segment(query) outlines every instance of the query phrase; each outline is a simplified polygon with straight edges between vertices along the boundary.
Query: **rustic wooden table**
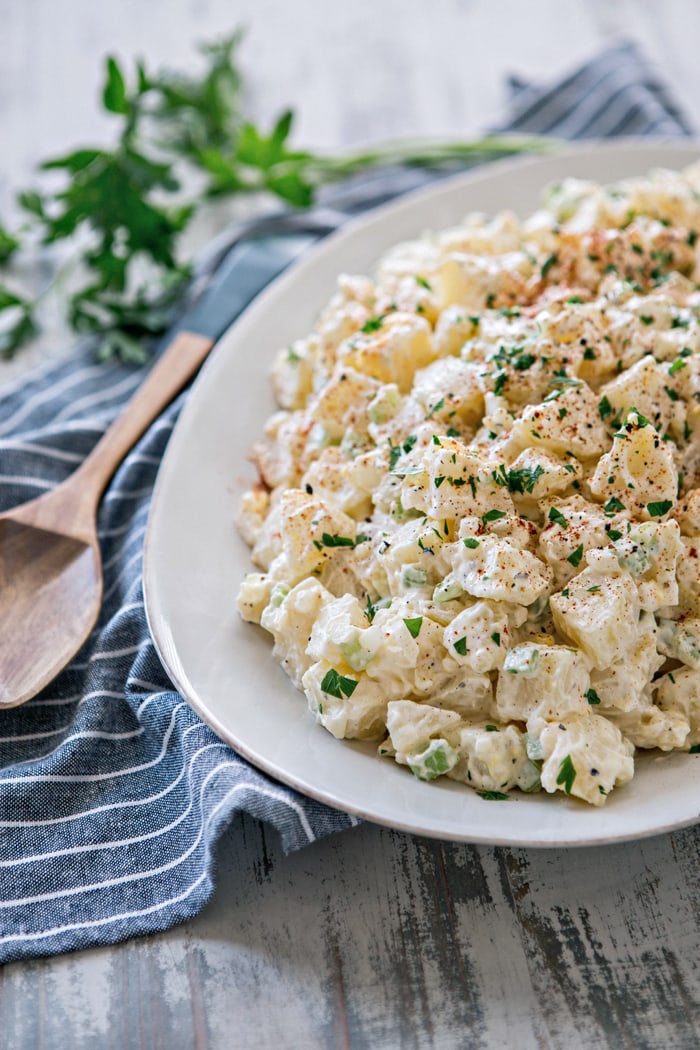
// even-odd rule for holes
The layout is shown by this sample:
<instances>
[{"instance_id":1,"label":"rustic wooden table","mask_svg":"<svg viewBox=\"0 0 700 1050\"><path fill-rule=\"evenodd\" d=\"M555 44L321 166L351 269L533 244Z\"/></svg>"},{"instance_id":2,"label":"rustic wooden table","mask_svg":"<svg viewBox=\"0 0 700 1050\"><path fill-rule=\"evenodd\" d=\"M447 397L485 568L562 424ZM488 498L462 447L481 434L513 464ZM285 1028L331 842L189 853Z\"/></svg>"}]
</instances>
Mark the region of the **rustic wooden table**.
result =
<instances>
[{"instance_id":1,"label":"rustic wooden table","mask_svg":"<svg viewBox=\"0 0 700 1050\"><path fill-rule=\"evenodd\" d=\"M596 1048L691 1050L700 1046L700 828L615 847L542 851L445 844L365 825L286 857L270 830L245 817L223 834L216 859L217 891L201 916L167 933L109 948L5 967L0 977L0 1045L15 1050L54 1047L359 1048ZM192 61L192 42L229 31L232 17L250 28L242 51L255 116L266 120L290 103L299 111L298 142L332 148L405 133L474 133L503 115L507 72L553 78L615 38L634 38L658 64L691 119L700 127L699 9L692 0L638 1L533 0L526 7L515 0L433 0L429 9L397 0L353 0L351 7L314 0L239 0L234 13L224 0L156 0L98 5L88 0L4 0L0 69L3 151L0 166L0 215L40 157L110 132L94 103L100 59L107 50L180 65ZM54 330L34 350L0 369L2 383L60 345Z\"/></svg>"}]
</instances>

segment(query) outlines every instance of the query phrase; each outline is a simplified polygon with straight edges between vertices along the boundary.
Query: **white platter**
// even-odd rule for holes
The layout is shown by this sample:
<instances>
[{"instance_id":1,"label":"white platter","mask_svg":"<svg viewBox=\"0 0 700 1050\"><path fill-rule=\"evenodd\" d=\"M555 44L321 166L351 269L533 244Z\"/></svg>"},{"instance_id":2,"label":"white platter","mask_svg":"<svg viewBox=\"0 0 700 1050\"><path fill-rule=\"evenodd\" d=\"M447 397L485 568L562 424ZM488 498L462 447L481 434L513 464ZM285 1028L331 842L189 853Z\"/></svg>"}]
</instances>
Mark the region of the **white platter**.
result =
<instances>
[{"instance_id":1,"label":"white platter","mask_svg":"<svg viewBox=\"0 0 700 1050\"><path fill-rule=\"evenodd\" d=\"M490 213L507 207L524 216L535 208L546 183L570 175L606 182L661 167L680 168L700 156L699 145L642 141L588 145L545 158L502 161L411 195L375 211L324 242L262 293L225 335L197 379L168 446L157 481L146 539L144 582L148 620L160 655L181 693L215 732L253 763L281 781L332 806L388 826L449 840L530 846L593 845L649 836L700 821L700 755L647 755L638 760L636 778L598 810L560 795L522 796L495 804L452 782L421 783L406 770L376 756L375 746L336 740L312 720L305 702L272 658L270 635L239 620L234 603L240 579L251 569L248 551L232 525L240 493L254 478L246 454L273 408L267 372L275 350L306 334L332 292L338 272L370 272L381 253L400 240L452 224L474 209Z\"/></svg>"}]
</instances>

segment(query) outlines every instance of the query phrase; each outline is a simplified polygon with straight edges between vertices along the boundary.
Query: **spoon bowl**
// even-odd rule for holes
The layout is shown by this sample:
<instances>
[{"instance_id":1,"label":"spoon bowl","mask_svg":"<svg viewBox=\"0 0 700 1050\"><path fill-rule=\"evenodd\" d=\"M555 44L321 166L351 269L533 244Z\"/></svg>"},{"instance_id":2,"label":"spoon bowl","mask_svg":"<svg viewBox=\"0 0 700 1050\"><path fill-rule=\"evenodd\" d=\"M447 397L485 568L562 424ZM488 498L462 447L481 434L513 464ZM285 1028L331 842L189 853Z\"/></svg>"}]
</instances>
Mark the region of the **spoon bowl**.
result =
<instances>
[{"instance_id":1,"label":"spoon bowl","mask_svg":"<svg viewBox=\"0 0 700 1050\"><path fill-rule=\"evenodd\" d=\"M100 552L96 540L92 543L9 519L0 519L0 706L7 707L21 704L43 689L59 672L78 650L94 625L99 610L102 588Z\"/></svg>"}]
</instances>

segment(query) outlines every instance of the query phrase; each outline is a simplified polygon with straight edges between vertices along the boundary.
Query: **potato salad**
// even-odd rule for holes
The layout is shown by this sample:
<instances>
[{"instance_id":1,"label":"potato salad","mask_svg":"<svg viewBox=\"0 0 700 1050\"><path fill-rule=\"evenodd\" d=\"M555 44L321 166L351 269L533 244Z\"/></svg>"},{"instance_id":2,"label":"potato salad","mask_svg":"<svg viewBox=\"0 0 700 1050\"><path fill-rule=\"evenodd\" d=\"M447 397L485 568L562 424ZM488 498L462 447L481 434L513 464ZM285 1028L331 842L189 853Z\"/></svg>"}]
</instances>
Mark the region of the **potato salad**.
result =
<instances>
[{"instance_id":1,"label":"potato salad","mask_svg":"<svg viewBox=\"0 0 700 1050\"><path fill-rule=\"evenodd\" d=\"M507 211L492 217L471 213L456 228L429 232L386 253L373 276L343 274L311 333L278 351L271 378L279 407L251 452L260 479L242 498L238 524L256 567L239 586L240 616L272 634L276 659L306 698L311 716L334 737L376 741L378 753L428 782L447 777L498 801L514 791L560 793L599 807L633 776L636 749L700 751L700 163L681 172L661 170L607 187L571 178L546 189L540 209L524 221Z\"/></svg>"}]
</instances>

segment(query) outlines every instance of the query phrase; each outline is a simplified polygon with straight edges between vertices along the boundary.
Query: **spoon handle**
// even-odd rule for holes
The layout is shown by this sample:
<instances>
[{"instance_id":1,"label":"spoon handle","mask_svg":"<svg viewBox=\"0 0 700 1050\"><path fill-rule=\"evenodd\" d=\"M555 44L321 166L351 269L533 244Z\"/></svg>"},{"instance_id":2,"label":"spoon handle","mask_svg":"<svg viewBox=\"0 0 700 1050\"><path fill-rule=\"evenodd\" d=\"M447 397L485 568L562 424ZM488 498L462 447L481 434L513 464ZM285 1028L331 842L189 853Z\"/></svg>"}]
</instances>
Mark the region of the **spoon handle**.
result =
<instances>
[{"instance_id":1,"label":"spoon handle","mask_svg":"<svg viewBox=\"0 0 700 1050\"><path fill-rule=\"evenodd\" d=\"M121 413L110 426L78 470L76 476L81 475L81 484L88 486L88 477L92 480L99 496L119 464L148 427L183 388L205 360L213 345L213 339L191 332L185 331L179 333L157 362Z\"/></svg>"},{"instance_id":2,"label":"spoon handle","mask_svg":"<svg viewBox=\"0 0 700 1050\"><path fill-rule=\"evenodd\" d=\"M201 366L214 344L211 338L187 331L179 333L157 362L121 413L109 427L81 465L55 492L65 496L66 503L73 503L75 523L93 514L104 490L116 469L128 452L165 407L169 404Z\"/></svg>"}]
</instances>

